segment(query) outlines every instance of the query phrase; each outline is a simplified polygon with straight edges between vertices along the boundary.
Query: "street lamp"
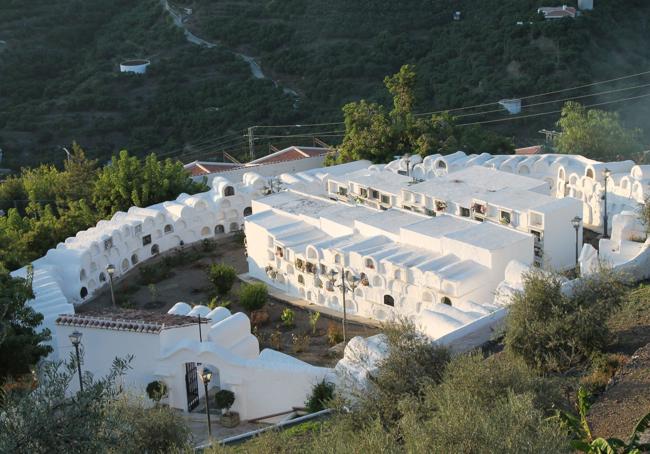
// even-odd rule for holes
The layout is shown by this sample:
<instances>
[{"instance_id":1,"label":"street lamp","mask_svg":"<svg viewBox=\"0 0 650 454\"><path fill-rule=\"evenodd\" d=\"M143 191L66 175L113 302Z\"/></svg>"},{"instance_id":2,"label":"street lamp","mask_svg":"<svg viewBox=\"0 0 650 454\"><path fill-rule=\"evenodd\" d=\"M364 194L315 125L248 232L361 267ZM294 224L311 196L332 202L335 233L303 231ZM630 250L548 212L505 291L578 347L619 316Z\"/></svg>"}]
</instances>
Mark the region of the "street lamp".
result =
<instances>
[{"instance_id":1,"label":"street lamp","mask_svg":"<svg viewBox=\"0 0 650 454\"><path fill-rule=\"evenodd\" d=\"M571 223L575 230L575 264L576 270L578 269L579 251L579 230L582 219L579 216L575 216L571 221Z\"/></svg>"},{"instance_id":2,"label":"street lamp","mask_svg":"<svg viewBox=\"0 0 650 454\"><path fill-rule=\"evenodd\" d=\"M81 371L80 358L79 347L81 340L82 336L81 332L75 330L75 331L70 334L69 338L71 342L75 348L76 354L76 359L78 371L80 391L83 392L82 372Z\"/></svg>"},{"instance_id":3,"label":"street lamp","mask_svg":"<svg viewBox=\"0 0 650 454\"><path fill-rule=\"evenodd\" d=\"M113 284L113 277L115 270L115 266L111 264L108 264L106 268L107 273L109 277L109 281L111 296L113 307L116 307L116 303L115 298Z\"/></svg>"},{"instance_id":4,"label":"street lamp","mask_svg":"<svg viewBox=\"0 0 650 454\"><path fill-rule=\"evenodd\" d=\"M211 422L209 405L208 388L208 384L210 383L212 376L212 372L209 368L205 367L201 371L200 377L204 385L206 405L207 419L208 430L208 434L210 438L212 437Z\"/></svg>"},{"instance_id":5,"label":"street lamp","mask_svg":"<svg viewBox=\"0 0 650 454\"><path fill-rule=\"evenodd\" d=\"M337 277L339 273L333 269L328 273L328 279L332 287L338 287L342 292L343 314L342 326L343 342L347 342L347 335L346 331L347 317L346 290L352 291L353 296L356 289L359 286L360 278L354 275L348 271L346 276L345 268L341 267L341 283L337 285L336 283Z\"/></svg>"},{"instance_id":6,"label":"street lamp","mask_svg":"<svg viewBox=\"0 0 650 454\"><path fill-rule=\"evenodd\" d=\"M604 217L603 221L604 231L604 237L607 238L608 236L608 225L607 202L607 185L608 179L612 173L609 169L605 168L603 172L604 178Z\"/></svg>"}]
</instances>

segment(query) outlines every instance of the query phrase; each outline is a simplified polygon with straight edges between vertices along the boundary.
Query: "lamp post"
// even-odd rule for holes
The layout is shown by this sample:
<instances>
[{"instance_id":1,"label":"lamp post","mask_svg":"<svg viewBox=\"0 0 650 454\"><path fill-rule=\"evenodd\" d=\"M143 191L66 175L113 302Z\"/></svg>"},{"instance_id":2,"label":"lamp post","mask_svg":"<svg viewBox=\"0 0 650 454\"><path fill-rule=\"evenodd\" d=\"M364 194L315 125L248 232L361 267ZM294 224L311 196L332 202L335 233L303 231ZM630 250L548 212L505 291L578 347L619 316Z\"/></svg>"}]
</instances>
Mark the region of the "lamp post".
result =
<instances>
[{"instance_id":1,"label":"lamp post","mask_svg":"<svg viewBox=\"0 0 650 454\"><path fill-rule=\"evenodd\" d=\"M609 169L605 168L603 172L604 178L604 217L603 221L604 231L604 237L607 238L608 236L608 225L607 202L607 185L608 179L612 173Z\"/></svg>"},{"instance_id":2,"label":"lamp post","mask_svg":"<svg viewBox=\"0 0 650 454\"><path fill-rule=\"evenodd\" d=\"M206 404L207 422L208 428L208 434L211 439L212 436L211 421L210 414L208 392L208 384L210 383L212 376L212 372L208 367L204 367L200 375L202 381L204 385L205 396Z\"/></svg>"},{"instance_id":3,"label":"lamp post","mask_svg":"<svg viewBox=\"0 0 650 454\"><path fill-rule=\"evenodd\" d=\"M79 377L79 381L80 391L83 392L82 372L81 371L80 358L79 347L81 340L82 336L81 332L75 330L75 331L70 334L69 338L71 342L75 348L78 373Z\"/></svg>"},{"instance_id":4,"label":"lamp post","mask_svg":"<svg viewBox=\"0 0 650 454\"><path fill-rule=\"evenodd\" d=\"M571 223L575 230L575 264L576 270L578 269L579 255L579 230L582 219L578 216L575 216L571 221Z\"/></svg>"},{"instance_id":5,"label":"lamp post","mask_svg":"<svg viewBox=\"0 0 650 454\"><path fill-rule=\"evenodd\" d=\"M115 298L113 284L113 277L115 270L115 269L114 265L110 264L108 264L106 268L107 273L109 277L109 281L111 296L113 307L116 307L116 303Z\"/></svg>"},{"instance_id":6,"label":"lamp post","mask_svg":"<svg viewBox=\"0 0 650 454\"><path fill-rule=\"evenodd\" d=\"M347 335L346 330L347 318L346 291L350 290L353 295L359 284L360 279L356 276L348 272L347 279L345 269L341 266L341 283L337 285L336 283L337 277L339 273L333 269L328 273L328 279L331 285L340 289L342 293L343 313L342 325L343 343L347 342Z\"/></svg>"}]
</instances>

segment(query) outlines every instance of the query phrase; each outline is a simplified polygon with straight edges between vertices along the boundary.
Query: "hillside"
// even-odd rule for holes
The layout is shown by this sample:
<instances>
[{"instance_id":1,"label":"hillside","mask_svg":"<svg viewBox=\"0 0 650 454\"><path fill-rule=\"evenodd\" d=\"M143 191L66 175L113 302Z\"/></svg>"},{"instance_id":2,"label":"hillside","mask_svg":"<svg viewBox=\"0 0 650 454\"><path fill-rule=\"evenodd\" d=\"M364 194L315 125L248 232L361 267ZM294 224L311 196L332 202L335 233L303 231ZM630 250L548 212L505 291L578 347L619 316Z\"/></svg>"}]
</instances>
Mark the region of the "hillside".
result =
<instances>
[{"instance_id":1,"label":"hillside","mask_svg":"<svg viewBox=\"0 0 650 454\"><path fill-rule=\"evenodd\" d=\"M596 1L596 9L574 20L543 22L534 14L541 1L525 0L439 1L409 0L398 2L367 0L362 2L302 0L201 0L177 2L177 6L192 8L185 24L198 36L222 44L208 49L188 43L158 1L38 0L27 2L0 0L0 61L0 147L6 152L2 166L18 166L46 160L60 161L65 156L58 146L77 140L93 155L104 159L115 150L126 147L137 154L154 151L194 158L214 158L222 148L241 156L247 144L242 132L246 126L340 121L342 104L362 98L388 102L381 80L405 63L417 64L419 112L494 102L502 98L540 93L650 70L650 4L641 0ZM540 127L552 128L558 114L490 124L491 129L513 137L519 146L541 141ZM650 135L649 97L605 107L620 110L628 126L642 127ZM129 58L149 58L153 62L146 76L123 75L118 72L119 61ZM648 93L648 87L582 99L585 105ZM650 83L649 75L590 88L596 92ZM278 82L254 77L247 63L231 51L254 56L266 74ZM462 117L468 122L505 118L494 104L487 114ZM537 103L590 93L589 88L564 94L534 98ZM524 110L526 114L560 110L561 103L550 103ZM302 137L281 140L275 137L259 141L260 151L269 142L275 145L308 140ZM278 134L296 134L296 128L274 130ZM300 96L298 103L283 87L295 90ZM461 11L461 21L452 21L452 11ZM300 135L324 130L302 128Z\"/></svg>"}]
</instances>

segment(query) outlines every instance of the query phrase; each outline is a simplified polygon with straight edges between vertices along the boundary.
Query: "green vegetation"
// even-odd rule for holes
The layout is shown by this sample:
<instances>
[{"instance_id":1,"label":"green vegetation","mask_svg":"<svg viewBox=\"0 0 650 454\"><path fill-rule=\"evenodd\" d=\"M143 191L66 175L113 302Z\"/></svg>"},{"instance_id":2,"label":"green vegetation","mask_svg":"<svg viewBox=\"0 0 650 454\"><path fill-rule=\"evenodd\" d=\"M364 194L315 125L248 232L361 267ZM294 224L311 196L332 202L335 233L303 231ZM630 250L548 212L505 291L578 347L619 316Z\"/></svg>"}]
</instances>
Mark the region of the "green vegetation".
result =
<instances>
[{"instance_id":1,"label":"green vegetation","mask_svg":"<svg viewBox=\"0 0 650 454\"><path fill-rule=\"evenodd\" d=\"M6 271L0 271L0 385L10 379L17 379L22 375L29 374L35 365L52 351L51 347L42 343L50 340L50 333L48 329L39 330L38 328L44 316L25 304L29 299L33 298L31 269L27 279L11 277Z\"/></svg>"},{"instance_id":2,"label":"green vegetation","mask_svg":"<svg viewBox=\"0 0 650 454\"><path fill-rule=\"evenodd\" d=\"M227 415L230 409L234 403L235 399L235 395L232 391L221 389L215 395L215 402L217 410L224 410Z\"/></svg>"},{"instance_id":3,"label":"green vegetation","mask_svg":"<svg viewBox=\"0 0 650 454\"><path fill-rule=\"evenodd\" d=\"M292 99L270 81L253 79L246 63L222 47L204 48L186 42L181 30L174 26L158 0L103 2L99 0L35 0L28 2L4 1L0 18L0 35L7 44L0 47L0 144L5 153L6 165L15 169L37 162L61 162L66 157L60 146L77 140L103 161L116 151L126 148L139 157L148 152L197 152L193 149L183 149L186 143L236 133L241 139L241 145L231 140L228 152L241 155L244 142L239 131L249 125L285 122L293 113ZM148 58L152 63L146 75L121 74L118 63L131 58Z\"/></svg>"},{"instance_id":4,"label":"green vegetation","mask_svg":"<svg viewBox=\"0 0 650 454\"><path fill-rule=\"evenodd\" d=\"M294 326L295 315L294 311L289 308L286 308L282 311L280 319L285 327L290 328Z\"/></svg>"},{"instance_id":5,"label":"green vegetation","mask_svg":"<svg viewBox=\"0 0 650 454\"><path fill-rule=\"evenodd\" d=\"M505 343L507 349L515 355L521 357L528 365L541 371L564 371L584 362L597 353L602 352L611 340L607 322L608 318L623 303L627 290L621 276L604 266L598 273L575 281L571 296L566 296L562 290L563 279L557 275L538 272L530 272L523 277L524 291L514 295L507 318Z\"/></svg>"},{"instance_id":6,"label":"green vegetation","mask_svg":"<svg viewBox=\"0 0 650 454\"><path fill-rule=\"evenodd\" d=\"M247 284L242 286L240 291L239 300L240 303L243 308L250 313L253 311L261 309L266 303L268 296L268 291L266 285L260 282L259 283Z\"/></svg>"},{"instance_id":7,"label":"green vegetation","mask_svg":"<svg viewBox=\"0 0 650 454\"><path fill-rule=\"evenodd\" d=\"M515 148L510 140L485 131L478 126L456 127L454 118L447 114L433 115L429 118L421 118L414 115L416 73L412 66L404 65L396 75L384 78L384 83L393 98L393 108L388 113L382 105L363 100L347 104L343 108L345 123L345 134L339 150L338 162L366 159L376 162L389 162L396 155L415 153L425 156L436 153L447 154L463 149L468 152L477 152L510 153Z\"/></svg>"},{"instance_id":8,"label":"green vegetation","mask_svg":"<svg viewBox=\"0 0 650 454\"><path fill-rule=\"evenodd\" d=\"M592 454L622 453L623 454L639 454L650 451L650 443L641 443L641 435L650 428L650 413L648 413L639 420L633 429L631 434L627 442L614 437L605 439L601 437L595 438L592 433L587 417L590 408L589 393L583 388L579 388L577 395L577 407L580 415L574 415L565 411L559 411L557 415L558 419L570 430L574 438L571 442L571 446L577 451Z\"/></svg>"},{"instance_id":9,"label":"green vegetation","mask_svg":"<svg viewBox=\"0 0 650 454\"><path fill-rule=\"evenodd\" d=\"M0 216L0 266L4 265L8 269L16 269L44 255L46 251L71 236L94 225L101 219L108 218L120 210L125 210L134 205L145 206L174 198L182 192L195 193L206 189L205 185L194 183L180 164L169 159L160 162L153 153L143 161L131 156L124 150L109 165L99 168L96 161L87 159L83 150L75 144L70 159L65 161L62 171L49 163L33 168L24 168L21 173L0 183L0 209L7 211L7 216ZM147 284L156 280L147 279Z\"/></svg>"},{"instance_id":10,"label":"green vegetation","mask_svg":"<svg viewBox=\"0 0 650 454\"><path fill-rule=\"evenodd\" d=\"M214 447L211 452L230 452L240 450L244 452L402 452L423 453L470 452L501 453L541 452L570 453L568 436L558 421L549 419L554 407L561 406L563 398L546 378L539 377L522 361L504 354L485 359L479 354L461 355L451 360L447 353L416 333L407 322L389 328L389 345L394 352L379 365L368 389L358 390L352 403L339 396L329 402L336 412L334 417L297 434L291 432L267 433L238 448ZM407 340L401 340L400 332Z\"/></svg>"},{"instance_id":11,"label":"green vegetation","mask_svg":"<svg viewBox=\"0 0 650 454\"><path fill-rule=\"evenodd\" d=\"M381 83L384 75L396 73L403 64L415 64L420 76L414 83L414 112L429 112L492 102L482 109L458 111L460 124L508 117L495 100L552 91L648 70L649 65L647 24L641 19L650 16L650 4L637 0L605 2L576 20L544 21L535 13L539 0L460 0L452 5L442 1L407 0L397 3L381 0L358 3L334 0L326 5L316 0L271 1L267 0L227 1L197 0L187 4L194 12L186 23L200 36L254 55L268 75L281 82L254 79L247 64L225 47L204 48L187 43L157 0L101 2L97 0L35 0L28 2L6 1L0 19L0 56L0 147L5 151L5 166L16 169L33 162L60 162L66 157L59 147L77 140L103 160L116 150L127 148L139 157L150 151L214 158L223 149L242 158L246 144L241 131L251 125L342 122L341 106L362 99L385 106L389 101ZM340 125L324 125L311 128L259 130L258 150L297 142L310 143L312 133L336 145L341 139ZM549 128L559 118L556 114L486 125L504 137L515 137L518 146L540 142L539 128ZM649 107L641 99L610 105L614 109L623 109L622 120L626 126L648 130ZM533 98L529 104L644 84L642 77L590 89ZM120 60L145 57L153 61L145 76L118 73ZM639 89L582 99L585 105L642 94ZM558 111L563 104L555 102L525 109L525 114ZM283 85L299 91L300 101L282 92ZM462 21L452 21L454 10L462 11ZM478 110L498 111L476 116ZM211 143L205 139L225 137Z\"/></svg>"},{"instance_id":12,"label":"green vegetation","mask_svg":"<svg viewBox=\"0 0 650 454\"><path fill-rule=\"evenodd\" d=\"M320 411L326 408L326 406L334 397L335 384L328 382L323 379L314 386L308 399L305 403L308 412L312 413Z\"/></svg>"},{"instance_id":13,"label":"green vegetation","mask_svg":"<svg viewBox=\"0 0 650 454\"><path fill-rule=\"evenodd\" d=\"M236 270L232 266L221 263L222 264L212 264L209 269L208 276L210 281L214 286L218 294L222 296L228 294L232 287L237 277Z\"/></svg>"},{"instance_id":14,"label":"green vegetation","mask_svg":"<svg viewBox=\"0 0 650 454\"><path fill-rule=\"evenodd\" d=\"M168 387L164 382L155 380L149 383L146 388L146 392L149 398L158 404L162 399L168 395Z\"/></svg>"},{"instance_id":15,"label":"green vegetation","mask_svg":"<svg viewBox=\"0 0 650 454\"><path fill-rule=\"evenodd\" d=\"M562 133L556 137L555 144L559 152L563 153L584 155L596 160L607 161L632 157L644 148L639 142L640 130L628 130L621 124L619 114L595 109L587 109L575 102L568 102L562 110L561 117L557 124Z\"/></svg>"},{"instance_id":16,"label":"green vegetation","mask_svg":"<svg viewBox=\"0 0 650 454\"><path fill-rule=\"evenodd\" d=\"M70 398L69 384L77 379L75 365L71 363L45 363L40 370L38 386L33 389L8 392L1 410L6 417L0 418L0 452L25 453L63 452L72 453L103 452L171 452L178 448L186 448L190 432L179 413L163 406L147 410L143 405L121 393L120 379L129 368L129 360L116 359L109 374L105 377L95 379L88 374L84 375L84 391L76 393Z\"/></svg>"},{"instance_id":17,"label":"green vegetation","mask_svg":"<svg viewBox=\"0 0 650 454\"><path fill-rule=\"evenodd\" d=\"M454 2L415 0L396 2L373 0L362 2L332 0L325 5L317 0L270 1L266 0L226 1L197 0L192 3L198 32L235 47L245 49L257 56L265 70L270 69L282 81L304 94L300 104L300 113L312 112L330 121L339 121L339 106L361 99L386 105L389 101L381 83L384 75L396 73L403 64L415 64L420 75L415 85L415 112L428 112L494 102L500 99L548 92L649 70L650 38L644 18L650 16L650 4L637 0L602 2L576 20L543 21L536 13L537 7L557 3L534 0L461 0ZM507 137L516 136L517 145L539 143L543 137L536 132L543 127L550 129L559 116L555 114L486 125ZM649 108L644 99L611 105L605 108L623 109L622 119L629 127L640 127L650 134ZM593 88L530 99L524 105L648 83L646 77ZM505 118L509 116L497 104L462 112L462 123ZM644 94L642 89L582 99L585 105ZM522 113L538 113L561 110L562 103L550 103L527 109ZM339 126L319 126L313 131L338 131ZM452 21L452 13L457 10L462 12L462 21ZM474 115L478 111L501 110L487 115ZM291 130L295 134L305 134L305 128ZM566 5L577 6L572 0Z\"/></svg>"}]
</instances>

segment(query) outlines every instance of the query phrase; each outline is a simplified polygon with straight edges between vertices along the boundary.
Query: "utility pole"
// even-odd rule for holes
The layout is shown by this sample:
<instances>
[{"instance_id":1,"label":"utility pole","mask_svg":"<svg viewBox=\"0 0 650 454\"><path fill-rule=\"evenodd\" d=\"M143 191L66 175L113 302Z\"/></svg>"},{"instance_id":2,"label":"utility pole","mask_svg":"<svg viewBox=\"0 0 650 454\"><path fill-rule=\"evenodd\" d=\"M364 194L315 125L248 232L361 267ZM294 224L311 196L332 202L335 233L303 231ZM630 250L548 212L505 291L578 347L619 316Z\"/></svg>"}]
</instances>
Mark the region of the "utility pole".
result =
<instances>
[{"instance_id":1,"label":"utility pole","mask_svg":"<svg viewBox=\"0 0 650 454\"><path fill-rule=\"evenodd\" d=\"M248 132L249 150L250 161L254 161L254 128L256 128L256 126L252 126L248 128Z\"/></svg>"}]
</instances>

